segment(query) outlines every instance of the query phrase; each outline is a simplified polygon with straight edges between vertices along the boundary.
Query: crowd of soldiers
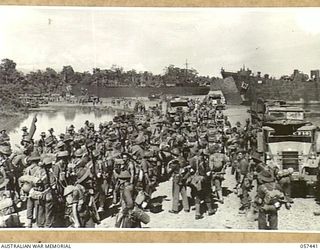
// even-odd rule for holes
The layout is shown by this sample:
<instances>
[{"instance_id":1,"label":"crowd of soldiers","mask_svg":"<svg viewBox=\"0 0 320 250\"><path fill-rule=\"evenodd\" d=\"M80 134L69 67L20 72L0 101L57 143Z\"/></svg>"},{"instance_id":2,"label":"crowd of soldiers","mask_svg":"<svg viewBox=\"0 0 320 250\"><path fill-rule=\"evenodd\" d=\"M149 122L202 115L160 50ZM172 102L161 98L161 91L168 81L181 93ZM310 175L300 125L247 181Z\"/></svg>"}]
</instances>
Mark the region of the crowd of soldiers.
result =
<instances>
[{"instance_id":1,"label":"crowd of soldiers","mask_svg":"<svg viewBox=\"0 0 320 250\"><path fill-rule=\"evenodd\" d=\"M265 165L256 151L257 145L256 132L260 129L247 119L245 124L237 122L233 127L225 113L212 103L190 101L190 108L187 112L178 107L167 112L159 112L139 108L134 114L126 113L114 117L113 121L102 123L97 126L87 120L82 127L77 129L71 124L65 133L56 136L53 127L47 132L41 132L41 138L34 139L34 129L22 128L23 133L19 150L12 152L9 138L3 130L0 137L0 176L1 216L27 209L27 227L94 227L99 224L103 215L110 213L112 207L118 207L115 226L128 228L141 227L141 223L148 223L150 219L148 212L152 206L151 200L155 191L161 182L172 181L172 207L169 212L175 214L180 213L179 200L181 195L183 212L190 213L190 201L186 190L191 189L191 197L195 205L194 219L198 220L215 214L219 203L224 204L224 195L222 185L228 169L234 177L237 185L232 188L239 198L239 214L245 214L252 207L258 214L259 229L277 229L277 212L282 204L290 209L290 173L285 173L274 167ZM256 190L256 195L252 197L252 189ZM35 128L36 118L32 127ZM113 204L106 202L111 199Z\"/></svg>"}]
</instances>

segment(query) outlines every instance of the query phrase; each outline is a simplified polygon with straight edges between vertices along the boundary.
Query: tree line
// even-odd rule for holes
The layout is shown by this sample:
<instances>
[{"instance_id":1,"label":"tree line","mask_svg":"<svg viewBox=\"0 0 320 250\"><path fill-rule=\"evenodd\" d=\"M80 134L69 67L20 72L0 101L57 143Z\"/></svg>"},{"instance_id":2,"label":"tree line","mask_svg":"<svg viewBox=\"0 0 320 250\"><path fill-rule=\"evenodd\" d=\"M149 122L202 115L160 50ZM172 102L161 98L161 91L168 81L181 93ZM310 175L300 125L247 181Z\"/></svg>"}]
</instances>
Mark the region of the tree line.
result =
<instances>
[{"instance_id":1,"label":"tree line","mask_svg":"<svg viewBox=\"0 0 320 250\"><path fill-rule=\"evenodd\" d=\"M16 90L16 93L61 93L66 90L66 86L77 84L88 87L93 84L101 86L108 86L112 87L123 86L129 86L134 87L143 86L168 86L172 85L181 86L190 86L209 85L216 79L208 76L200 76L196 69L185 69L170 65L164 68L163 74L154 74L148 71L142 71L138 72L134 69L126 71L120 66L114 65L109 69L94 68L91 73L90 71L79 72L75 71L71 65L63 66L62 70L58 72L55 70L49 67L44 70L38 70L27 73L24 73L16 69L17 64L12 59L1 59L0 68L0 86Z\"/></svg>"}]
</instances>

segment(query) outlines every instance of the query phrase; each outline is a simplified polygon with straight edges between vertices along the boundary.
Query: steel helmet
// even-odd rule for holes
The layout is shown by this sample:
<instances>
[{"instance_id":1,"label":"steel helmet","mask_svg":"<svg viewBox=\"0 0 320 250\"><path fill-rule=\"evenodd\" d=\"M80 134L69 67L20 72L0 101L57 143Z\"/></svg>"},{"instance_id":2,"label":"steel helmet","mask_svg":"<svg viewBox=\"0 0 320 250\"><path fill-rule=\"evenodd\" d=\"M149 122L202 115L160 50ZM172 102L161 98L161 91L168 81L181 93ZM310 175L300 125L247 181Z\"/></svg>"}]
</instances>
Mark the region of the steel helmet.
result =
<instances>
[{"instance_id":1,"label":"steel helmet","mask_svg":"<svg viewBox=\"0 0 320 250\"><path fill-rule=\"evenodd\" d=\"M178 148L174 148L172 151L173 154L180 155L180 150Z\"/></svg>"}]
</instances>

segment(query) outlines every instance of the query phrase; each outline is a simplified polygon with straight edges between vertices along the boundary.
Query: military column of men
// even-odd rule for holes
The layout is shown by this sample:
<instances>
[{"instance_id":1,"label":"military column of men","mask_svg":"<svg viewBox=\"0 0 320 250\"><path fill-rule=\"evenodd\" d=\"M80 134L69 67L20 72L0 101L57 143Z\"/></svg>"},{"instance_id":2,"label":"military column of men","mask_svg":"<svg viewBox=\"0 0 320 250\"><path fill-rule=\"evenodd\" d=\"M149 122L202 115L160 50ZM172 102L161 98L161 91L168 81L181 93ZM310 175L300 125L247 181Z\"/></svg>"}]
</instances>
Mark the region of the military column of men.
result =
<instances>
[{"instance_id":1,"label":"military column of men","mask_svg":"<svg viewBox=\"0 0 320 250\"><path fill-rule=\"evenodd\" d=\"M259 214L259 229L277 229L277 211L283 202L288 209L291 201L288 192L283 197L281 183L276 183L276 178L281 179L279 172L265 165L256 153L256 133L259 128L252 125L248 119L244 127L239 123L232 127L228 117L209 103L195 103L190 101L190 112L184 112L179 109L167 113L143 111L143 114L133 115L125 114L114 117L113 121L100 124L98 128L88 121L77 132L72 124L65 133L55 137L53 128L48 133L42 132L40 140L35 140L24 127L20 150L12 152L9 138L3 130L0 139L0 188L8 192L13 202L0 206L4 215L26 208L28 222L26 227L93 227L115 207L121 207L116 217L116 227L141 227L141 222L147 224L150 219L146 212L152 207L151 198L156 189L161 182L172 181L172 207L169 212L175 214L180 213L179 198L181 194L183 211L187 213L191 210L188 195L189 189L195 205L195 220L204 218L204 210L210 216L214 215L217 209L217 203L224 204L222 183L228 169L234 174L237 185L234 190L240 198L239 213L244 213L253 206ZM250 193L255 185L257 189L257 196L252 200ZM112 198L112 205L108 202ZM202 202L206 207L201 207Z\"/></svg>"}]
</instances>

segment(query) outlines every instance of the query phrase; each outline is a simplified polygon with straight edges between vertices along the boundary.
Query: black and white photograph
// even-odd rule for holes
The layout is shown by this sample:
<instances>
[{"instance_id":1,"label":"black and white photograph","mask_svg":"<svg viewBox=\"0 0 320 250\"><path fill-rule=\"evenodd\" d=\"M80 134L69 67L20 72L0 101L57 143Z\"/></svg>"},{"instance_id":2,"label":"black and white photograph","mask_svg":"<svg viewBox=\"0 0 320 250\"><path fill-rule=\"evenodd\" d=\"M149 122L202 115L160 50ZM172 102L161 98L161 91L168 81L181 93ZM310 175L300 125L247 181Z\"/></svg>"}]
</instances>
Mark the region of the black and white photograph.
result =
<instances>
[{"instance_id":1,"label":"black and white photograph","mask_svg":"<svg viewBox=\"0 0 320 250\"><path fill-rule=\"evenodd\" d=\"M45 230L49 228L76 230L87 228L98 230L164 230L246 231L274 230L288 232L320 232L320 8L224 8L70 7L0 6L0 227Z\"/></svg>"}]
</instances>

